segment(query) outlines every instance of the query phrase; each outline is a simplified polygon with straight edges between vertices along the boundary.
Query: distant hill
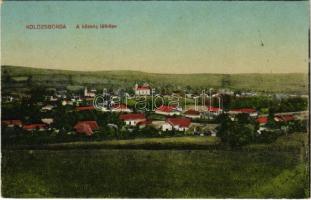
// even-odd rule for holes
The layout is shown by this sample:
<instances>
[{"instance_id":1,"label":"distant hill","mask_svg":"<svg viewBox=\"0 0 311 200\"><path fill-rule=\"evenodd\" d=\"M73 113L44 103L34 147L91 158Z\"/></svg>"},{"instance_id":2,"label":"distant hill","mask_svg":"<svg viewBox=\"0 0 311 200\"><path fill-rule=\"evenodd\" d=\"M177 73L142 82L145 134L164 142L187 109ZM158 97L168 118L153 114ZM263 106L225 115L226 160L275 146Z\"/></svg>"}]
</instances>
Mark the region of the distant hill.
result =
<instances>
[{"instance_id":1,"label":"distant hill","mask_svg":"<svg viewBox=\"0 0 311 200\"><path fill-rule=\"evenodd\" d=\"M308 74L299 73L281 74L165 74L149 73L137 71L81 71L59 70L33 68L29 67L5 66L1 66L2 84L2 88L27 87L33 85L40 85L50 87L64 87L87 86L91 86L96 88L111 87L116 87L127 88L131 87L136 83L148 82L154 87L178 89L189 88L196 89L219 88L227 88L235 90L247 90L273 92L284 92L306 94L308 93Z\"/></svg>"}]
</instances>

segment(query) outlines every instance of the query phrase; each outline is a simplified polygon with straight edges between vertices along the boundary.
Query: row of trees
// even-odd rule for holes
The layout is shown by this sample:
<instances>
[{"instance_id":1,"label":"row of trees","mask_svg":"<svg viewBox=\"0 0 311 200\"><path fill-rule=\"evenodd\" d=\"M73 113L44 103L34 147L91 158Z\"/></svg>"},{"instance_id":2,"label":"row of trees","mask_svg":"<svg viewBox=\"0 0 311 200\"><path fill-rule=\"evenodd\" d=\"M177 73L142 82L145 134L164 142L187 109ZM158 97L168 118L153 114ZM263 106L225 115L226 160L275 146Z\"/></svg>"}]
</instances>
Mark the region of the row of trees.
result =
<instances>
[{"instance_id":1,"label":"row of trees","mask_svg":"<svg viewBox=\"0 0 311 200\"><path fill-rule=\"evenodd\" d=\"M276 140L280 135L296 132L306 132L308 125L306 120L296 120L288 122L276 122L274 119L274 114L270 111L268 118L268 122L265 126L266 129L258 132L259 128L259 124L252 118L247 114L241 114L237 115L236 120L231 120L228 115L223 115L219 116L217 120L220 122L217 135L221 138L222 142L234 148L239 147L252 143L270 143Z\"/></svg>"},{"instance_id":2,"label":"row of trees","mask_svg":"<svg viewBox=\"0 0 311 200\"><path fill-rule=\"evenodd\" d=\"M302 111L307 110L308 106L308 100L307 98L297 97L291 97L283 99L279 99L272 97L265 96L245 97L236 97L227 95L223 95L222 98L224 108L228 110L234 108L238 108L247 107L256 108L257 110L266 109L273 109L273 112L287 112Z\"/></svg>"}]
</instances>

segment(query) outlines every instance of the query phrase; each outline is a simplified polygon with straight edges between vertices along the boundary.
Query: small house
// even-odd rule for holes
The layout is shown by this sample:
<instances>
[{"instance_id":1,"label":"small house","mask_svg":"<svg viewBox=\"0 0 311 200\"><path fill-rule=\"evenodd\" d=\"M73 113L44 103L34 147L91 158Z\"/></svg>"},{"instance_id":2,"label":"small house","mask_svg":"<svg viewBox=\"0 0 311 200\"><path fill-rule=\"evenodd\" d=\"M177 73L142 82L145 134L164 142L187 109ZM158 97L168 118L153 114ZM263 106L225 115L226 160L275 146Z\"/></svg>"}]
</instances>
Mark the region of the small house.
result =
<instances>
[{"instance_id":1,"label":"small house","mask_svg":"<svg viewBox=\"0 0 311 200\"><path fill-rule=\"evenodd\" d=\"M295 119L293 115L289 114L284 114L282 115L275 115L274 120L277 122L287 122L294 121Z\"/></svg>"},{"instance_id":2,"label":"small house","mask_svg":"<svg viewBox=\"0 0 311 200\"><path fill-rule=\"evenodd\" d=\"M263 126L268 123L268 117L259 117L255 120L260 124L258 125Z\"/></svg>"},{"instance_id":3,"label":"small house","mask_svg":"<svg viewBox=\"0 0 311 200\"><path fill-rule=\"evenodd\" d=\"M207 108L208 112L209 112L215 115L218 115L223 112L223 109L219 107L209 106Z\"/></svg>"},{"instance_id":4,"label":"small house","mask_svg":"<svg viewBox=\"0 0 311 200\"><path fill-rule=\"evenodd\" d=\"M50 111L55 107L52 105L45 105L47 106L43 106L41 109L41 111L45 112L46 111Z\"/></svg>"},{"instance_id":5,"label":"small house","mask_svg":"<svg viewBox=\"0 0 311 200\"><path fill-rule=\"evenodd\" d=\"M78 106L80 107L76 107L76 111L84 111L89 110L87 111L95 110L95 107L93 106Z\"/></svg>"},{"instance_id":6,"label":"small house","mask_svg":"<svg viewBox=\"0 0 311 200\"><path fill-rule=\"evenodd\" d=\"M114 112L131 112L133 111L126 106L128 105L122 104L115 104L111 106L111 111Z\"/></svg>"},{"instance_id":7,"label":"small house","mask_svg":"<svg viewBox=\"0 0 311 200\"><path fill-rule=\"evenodd\" d=\"M259 123L259 130L258 128L257 133L261 134L262 131L267 130L267 127L265 126L268 122L269 121L268 117L262 116L260 118L259 116L256 120L257 123Z\"/></svg>"},{"instance_id":8,"label":"small house","mask_svg":"<svg viewBox=\"0 0 311 200\"><path fill-rule=\"evenodd\" d=\"M84 134L89 136L93 134L93 131L99 128L99 127L96 121L79 121L79 123L78 121L74 127L74 129L77 133L81 134Z\"/></svg>"},{"instance_id":9,"label":"small house","mask_svg":"<svg viewBox=\"0 0 311 200\"><path fill-rule=\"evenodd\" d=\"M235 115L244 113L249 114L250 117L256 117L258 116L258 112L255 109L251 108L237 108L235 109L231 109L228 113L231 115Z\"/></svg>"},{"instance_id":10,"label":"small house","mask_svg":"<svg viewBox=\"0 0 311 200\"><path fill-rule=\"evenodd\" d=\"M124 124L131 126L135 126L142 122L148 121L147 120L144 115L145 114L134 113L136 114L124 114L120 115L120 119L126 123Z\"/></svg>"},{"instance_id":11,"label":"small house","mask_svg":"<svg viewBox=\"0 0 311 200\"><path fill-rule=\"evenodd\" d=\"M13 127L17 126L18 127L22 127L22 121L20 120L13 119L15 120L2 120L2 125L9 127Z\"/></svg>"},{"instance_id":12,"label":"small house","mask_svg":"<svg viewBox=\"0 0 311 200\"><path fill-rule=\"evenodd\" d=\"M173 130L182 131L187 131L189 128L191 124L191 120L188 118L169 118L165 121L167 122L162 125L162 131L169 131Z\"/></svg>"},{"instance_id":13,"label":"small house","mask_svg":"<svg viewBox=\"0 0 311 200\"><path fill-rule=\"evenodd\" d=\"M193 119L197 119L201 118L201 115L199 111L191 109L188 110L184 113L185 117Z\"/></svg>"},{"instance_id":14,"label":"small house","mask_svg":"<svg viewBox=\"0 0 311 200\"><path fill-rule=\"evenodd\" d=\"M84 97L95 97L96 93L96 90L94 89L90 91L88 91L87 87L85 87L84 92Z\"/></svg>"},{"instance_id":15,"label":"small house","mask_svg":"<svg viewBox=\"0 0 311 200\"><path fill-rule=\"evenodd\" d=\"M52 118L43 118L40 120L44 123L49 125L53 123L54 121L54 119Z\"/></svg>"},{"instance_id":16,"label":"small house","mask_svg":"<svg viewBox=\"0 0 311 200\"><path fill-rule=\"evenodd\" d=\"M134 89L135 95L150 95L151 93L151 89L149 85L150 84L145 83L141 86L140 86L137 84L135 84Z\"/></svg>"},{"instance_id":17,"label":"small house","mask_svg":"<svg viewBox=\"0 0 311 200\"><path fill-rule=\"evenodd\" d=\"M168 116L179 115L180 115L180 111L178 110L176 106L168 106L162 105L154 111L156 112L154 113Z\"/></svg>"},{"instance_id":18,"label":"small house","mask_svg":"<svg viewBox=\"0 0 311 200\"><path fill-rule=\"evenodd\" d=\"M47 126L46 124L42 123L36 123L32 124L28 124L23 126L23 129L27 131L36 131L34 130L42 131L46 130Z\"/></svg>"}]
</instances>

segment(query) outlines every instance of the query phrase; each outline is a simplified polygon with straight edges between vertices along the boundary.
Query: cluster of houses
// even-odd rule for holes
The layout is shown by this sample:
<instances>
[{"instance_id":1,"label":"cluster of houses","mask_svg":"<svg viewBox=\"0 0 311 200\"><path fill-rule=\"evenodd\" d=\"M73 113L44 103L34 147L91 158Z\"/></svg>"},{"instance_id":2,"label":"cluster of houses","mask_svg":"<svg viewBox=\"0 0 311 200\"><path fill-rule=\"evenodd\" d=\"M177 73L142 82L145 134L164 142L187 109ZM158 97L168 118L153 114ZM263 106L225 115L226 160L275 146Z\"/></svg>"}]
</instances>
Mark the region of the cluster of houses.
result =
<instances>
[{"instance_id":1,"label":"cluster of houses","mask_svg":"<svg viewBox=\"0 0 311 200\"><path fill-rule=\"evenodd\" d=\"M276 122L281 122L287 124L289 123L298 120L296 121L307 120L308 118L308 113L306 112L299 112L298 114L296 113L282 113L274 115L274 116L273 120ZM256 120L258 123L260 127L259 128L257 131L260 135L262 131L270 129L266 127L266 126L269 121L269 120L268 116L259 116ZM286 126L285 127L286 129Z\"/></svg>"},{"instance_id":2,"label":"cluster of houses","mask_svg":"<svg viewBox=\"0 0 311 200\"><path fill-rule=\"evenodd\" d=\"M183 117L169 117L165 120L167 121L162 122L161 126L160 126L162 131L170 131L174 130L181 131L187 131L189 128L191 124L191 119ZM139 128L143 128L147 126L148 125L153 125L152 121L149 119L147 119L143 113L129 113L125 114L121 114L120 117L121 120L124 121L127 126L133 126L131 127L138 126Z\"/></svg>"},{"instance_id":3,"label":"cluster of houses","mask_svg":"<svg viewBox=\"0 0 311 200\"><path fill-rule=\"evenodd\" d=\"M44 123L37 123L29 124L25 124L20 120L16 120L17 119L13 120L2 120L2 126L13 127L11 128L15 127L19 127L22 128L27 131L44 130L48 127L48 125Z\"/></svg>"},{"instance_id":4,"label":"cluster of houses","mask_svg":"<svg viewBox=\"0 0 311 200\"><path fill-rule=\"evenodd\" d=\"M143 128L147 126L152 126L156 128L161 132L172 131L174 130L184 132L192 128L194 134L199 126L202 128L215 127L210 134L216 136L215 124L200 123L196 122L199 119L205 118L207 116L216 116L222 113L227 113L233 121L238 114L245 113L257 120L261 128L260 130L263 130L265 125L268 121L267 116L259 116L257 110L250 108L244 108L232 109L225 112L221 106L215 107L210 105L205 107L204 109L199 108L199 109L189 107L189 109L183 109L179 107L171 105L161 105L154 110L154 114L165 116L165 120L153 120L147 118L144 112L134 113L132 109L125 104L115 103L110 98L110 102L105 102L111 106L109 108L104 106L101 107L101 111L106 112L115 112L120 113L119 119L123 121L127 127L136 127ZM77 95L70 99L66 98L66 94L60 94L56 97L49 97L48 100L52 104L43 105L40 112L50 112L57 106L52 102L58 102L61 98L61 105L75 105L74 109L77 112L96 110L92 102L96 96L96 89L89 90L85 88L83 97ZM25 124L19 119L2 120L2 125L9 127L19 127L29 132L36 131L41 131L49 129L54 120L51 118L43 118L40 123L30 124ZM73 128L76 133L88 135L92 135L99 127L96 121L90 120L80 121L75 124ZM142 85L135 84L133 89L136 96L147 96L152 94L154 90L146 83ZM282 121L287 122L296 120L296 116L292 114L280 114L275 116L275 121ZM104 89L103 93L108 94Z\"/></svg>"}]
</instances>

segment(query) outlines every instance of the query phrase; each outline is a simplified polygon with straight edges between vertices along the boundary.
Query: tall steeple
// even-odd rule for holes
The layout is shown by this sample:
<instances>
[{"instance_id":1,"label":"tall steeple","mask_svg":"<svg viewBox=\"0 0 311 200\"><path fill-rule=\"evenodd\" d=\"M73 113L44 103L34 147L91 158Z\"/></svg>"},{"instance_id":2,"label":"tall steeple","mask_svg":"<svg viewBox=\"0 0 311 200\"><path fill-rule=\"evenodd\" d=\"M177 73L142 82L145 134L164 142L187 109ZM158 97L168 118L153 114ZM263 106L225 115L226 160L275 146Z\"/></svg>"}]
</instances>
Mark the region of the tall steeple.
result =
<instances>
[{"instance_id":1,"label":"tall steeple","mask_svg":"<svg viewBox=\"0 0 311 200\"><path fill-rule=\"evenodd\" d=\"M84 92L84 96L87 96L88 94L87 87L85 87Z\"/></svg>"}]
</instances>

